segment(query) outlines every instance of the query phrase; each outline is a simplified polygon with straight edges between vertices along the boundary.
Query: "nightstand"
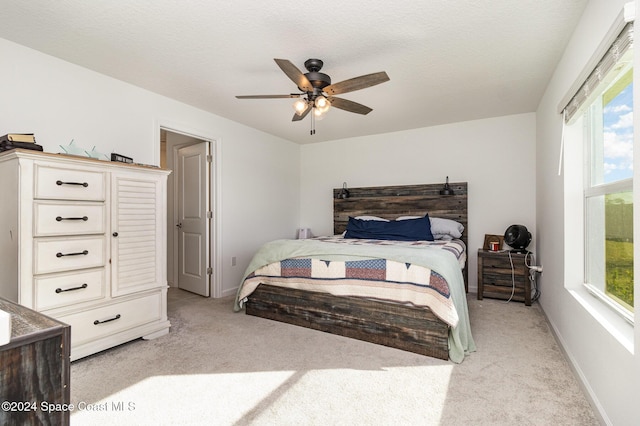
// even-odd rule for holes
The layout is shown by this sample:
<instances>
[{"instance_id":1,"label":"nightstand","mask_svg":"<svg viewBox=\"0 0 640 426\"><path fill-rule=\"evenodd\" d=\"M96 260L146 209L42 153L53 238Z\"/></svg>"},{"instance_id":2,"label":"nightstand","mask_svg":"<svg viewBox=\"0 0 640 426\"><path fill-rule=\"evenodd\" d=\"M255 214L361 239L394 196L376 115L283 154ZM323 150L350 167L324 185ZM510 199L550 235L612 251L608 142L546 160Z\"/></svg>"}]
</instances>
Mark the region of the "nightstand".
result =
<instances>
[{"instance_id":1,"label":"nightstand","mask_svg":"<svg viewBox=\"0 0 640 426\"><path fill-rule=\"evenodd\" d=\"M517 301L524 302L526 306L531 306L531 282L529 279L529 271L525 261L527 256L531 262L530 254L501 251L496 252L480 249L478 252L478 292L477 299L482 301L483 297Z\"/></svg>"},{"instance_id":2,"label":"nightstand","mask_svg":"<svg viewBox=\"0 0 640 426\"><path fill-rule=\"evenodd\" d=\"M25 307L0 298L0 309L11 314L11 341L5 345L0 346L0 400L3 404L0 414L0 424L29 424L68 425L70 421L70 326Z\"/></svg>"}]
</instances>

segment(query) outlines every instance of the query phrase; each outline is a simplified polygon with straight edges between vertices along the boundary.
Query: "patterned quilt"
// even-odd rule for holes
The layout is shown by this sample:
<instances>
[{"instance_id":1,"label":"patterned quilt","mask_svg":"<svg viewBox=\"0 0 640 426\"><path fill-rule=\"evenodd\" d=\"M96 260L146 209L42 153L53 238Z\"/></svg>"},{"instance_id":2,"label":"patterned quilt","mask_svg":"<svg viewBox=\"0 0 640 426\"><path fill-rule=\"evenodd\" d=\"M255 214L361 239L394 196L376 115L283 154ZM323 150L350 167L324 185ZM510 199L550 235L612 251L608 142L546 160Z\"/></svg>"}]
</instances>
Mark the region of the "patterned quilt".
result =
<instances>
[{"instance_id":1,"label":"patterned quilt","mask_svg":"<svg viewBox=\"0 0 640 426\"><path fill-rule=\"evenodd\" d=\"M461 269L464 268L466 261L466 247L463 241L457 239L451 240L423 241L405 241L383 240L361 239L350 239L344 238L340 235L332 236L315 237L314 240L326 242L350 245L369 245L386 246L409 247L419 248L420 247L427 247L438 248L452 253L458 260Z\"/></svg>"},{"instance_id":2,"label":"patterned quilt","mask_svg":"<svg viewBox=\"0 0 640 426\"><path fill-rule=\"evenodd\" d=\"M282 259L262 266L250 272L245 278L237 299L243 301L261 283L312 291L324 292L338 296L356 296L408 304L420 307L428 307L443 321L454 328L458 323L459 319L447 280L435 270L413 263L394 260L389 258L353 259L345 260L326 255ZM416 249L422 246L447 250L454 254L460 265L464 266L465 256L464 244L460 241L446 242L401 242L393 241L344 239L340 237L317 237L316 241L343 245L410 246Z\"/></svg>"}]
</instances>

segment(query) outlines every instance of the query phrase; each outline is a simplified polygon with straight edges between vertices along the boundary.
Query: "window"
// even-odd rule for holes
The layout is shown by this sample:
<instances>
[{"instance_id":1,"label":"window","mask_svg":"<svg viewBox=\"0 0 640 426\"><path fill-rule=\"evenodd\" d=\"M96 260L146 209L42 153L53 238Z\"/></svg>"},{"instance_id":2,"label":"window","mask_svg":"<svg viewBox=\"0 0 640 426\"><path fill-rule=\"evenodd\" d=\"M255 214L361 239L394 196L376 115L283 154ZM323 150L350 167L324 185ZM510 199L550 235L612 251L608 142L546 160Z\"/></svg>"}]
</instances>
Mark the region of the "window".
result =
<instances>
[{"instance_id":1,"label":"window","mask_svg":"<svg viewBox=\"0 0 640 426\"><path fill-rule=\"evenodd\" d=\"M633 252L633 87L632 47L625 54L607 74L594 95L595 99L587 106L584 114L586 162L584 195L585 229L585 284L591 293L600 298L629 320L633 320L634 293Z\"/></svg>"},{"instance_id":2,"label":"window","mask_svg":"<svg viewBox=\"0 0 640 426\"><path fill-rule=\"evenodd\" d=\"M582 281L589 292L633 324L634 300L633 173L633 141L634 137L633 114L633 22L626 20L612 36L616 38L598 60L593 69L563 108L563 114L572 138L582 139L584 143L579 155L584 166L583 170L573 167L571 172L582 180L582 212L580 221L582 225L583 256L584 276ZM572 180L575 184L580 185L579 181Z\"/></svg>"}]
</instances>

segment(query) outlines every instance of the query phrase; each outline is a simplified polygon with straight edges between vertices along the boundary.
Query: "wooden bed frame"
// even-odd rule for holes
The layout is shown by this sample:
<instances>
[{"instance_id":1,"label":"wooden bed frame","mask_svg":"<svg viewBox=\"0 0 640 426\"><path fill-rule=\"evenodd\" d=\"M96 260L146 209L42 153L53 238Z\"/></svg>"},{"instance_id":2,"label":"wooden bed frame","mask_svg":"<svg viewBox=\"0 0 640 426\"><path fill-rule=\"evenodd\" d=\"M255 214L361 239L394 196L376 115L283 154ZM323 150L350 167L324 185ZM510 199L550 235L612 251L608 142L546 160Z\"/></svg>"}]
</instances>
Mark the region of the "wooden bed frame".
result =
<instances>
[{"instance_id":1,"label":"wooden bed frame","mask_svg":"<svg viewBox=\"0 0 640 426\"><path fill-rule=\"evenodd\" d=\"M323 293L285 288L262 284L249 296L245 305L247 314L314 329L446 360L448 359L448 325L435 316L431 310L389 302L352 297L335 296ZM340 234L345 230L349 216L372 215L393 220L400 216L422 216L427 213L431 216L456 220L466 227L461 239L468 248L467 182L449 184L455 195L445 196L438 194L445 184L435 184L357 188L349 188L350 197L344 199L337 197L341 188L333 189L334 203L334 234ZM466 291L468 289L467 268L466 264L463 273Z\"/></svg>"}]
</instances>

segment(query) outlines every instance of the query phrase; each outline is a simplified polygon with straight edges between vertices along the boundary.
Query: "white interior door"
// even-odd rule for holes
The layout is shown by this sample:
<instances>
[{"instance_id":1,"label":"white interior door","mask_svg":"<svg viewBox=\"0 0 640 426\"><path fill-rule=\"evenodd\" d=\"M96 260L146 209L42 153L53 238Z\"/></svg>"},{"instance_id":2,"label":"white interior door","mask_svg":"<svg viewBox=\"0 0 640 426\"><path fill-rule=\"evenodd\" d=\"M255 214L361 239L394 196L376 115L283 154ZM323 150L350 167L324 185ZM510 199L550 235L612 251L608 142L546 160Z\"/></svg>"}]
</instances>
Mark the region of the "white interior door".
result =
<instances>
[{"instance_id":1,"label":"white interior door","mask_svg":"<svg viewBox=\"0 0 640 426\"><path fill-rule=\"evenodd\" d=\"M210 252L210 222L211 216L209 194L209 158L209 142L203 142L183 147L178 150L177 168L178 190L176 195L178 200L178 214L176 227L178 228L178 287L182 289L208 297L210 293L210 282L211 270L209 266Z\"/></svg>"}]
</instances>

